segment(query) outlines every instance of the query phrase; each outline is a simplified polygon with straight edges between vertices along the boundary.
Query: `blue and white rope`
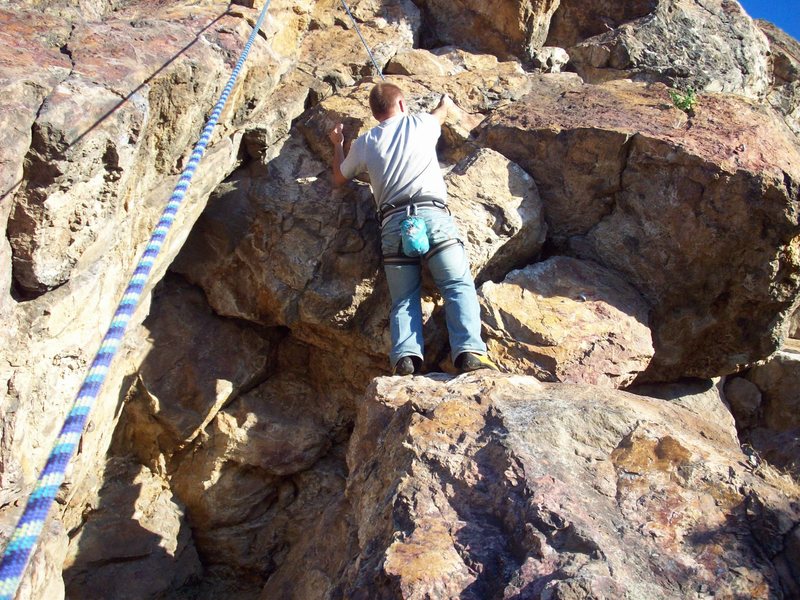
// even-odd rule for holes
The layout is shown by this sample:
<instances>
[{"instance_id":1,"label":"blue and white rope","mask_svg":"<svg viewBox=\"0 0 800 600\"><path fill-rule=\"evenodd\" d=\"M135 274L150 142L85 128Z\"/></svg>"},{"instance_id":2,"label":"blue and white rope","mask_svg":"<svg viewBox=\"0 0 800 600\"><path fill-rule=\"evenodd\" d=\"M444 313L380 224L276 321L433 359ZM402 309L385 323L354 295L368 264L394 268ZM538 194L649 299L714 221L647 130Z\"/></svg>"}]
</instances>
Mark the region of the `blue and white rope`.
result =
<instances>
[{"instance_id":1,"label":"blue and white rope","mask_svg":"<svg viewBox=\"0 0 800 600\"><path fill-rule=\"evenodd\" d=\"M374 57L364 37L363 36L351 11L345 0L340 0L346 12L350 18L356 31L370 58L374 67L381 79L385 81L385 78Z\"/></svg>"},{"instance_id":2,"label":"blue and white rope","mask_svg":"<svg viewBox=\"0 0 800 600\"><path fill-rule=\"evenodd\" d=\"M152 267L164 243L225 105L264 20L271 0L267 0L248 40L222 93L210 116L185 168L152 234L141 258L118 305L109 328L87 374L41 474L2 556L0 564L0 600L11 600L16 592L30 557L44 526L49 510L64 479L67 466L74 454L83 432L89 414L105 380L112 361L120 345L129 322L140 300L149 278Z\"/></svg>"}]
</instances>

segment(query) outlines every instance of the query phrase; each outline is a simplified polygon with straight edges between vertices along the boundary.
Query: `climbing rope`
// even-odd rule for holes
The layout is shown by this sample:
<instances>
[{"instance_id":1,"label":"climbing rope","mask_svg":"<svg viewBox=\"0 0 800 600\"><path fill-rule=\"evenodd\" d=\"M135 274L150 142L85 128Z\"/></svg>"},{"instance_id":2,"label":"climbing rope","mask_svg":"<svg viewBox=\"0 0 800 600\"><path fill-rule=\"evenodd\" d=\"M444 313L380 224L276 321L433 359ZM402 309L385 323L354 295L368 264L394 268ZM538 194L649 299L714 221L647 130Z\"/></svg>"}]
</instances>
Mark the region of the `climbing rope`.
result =
<instances>
[{"instance_id":1,"label":"climbing rope","mask_svg":"<svg viewBox=\"0 0 800 600\"><path fill-rule=\"evenodd\" d=\"M220 116L265 18L271 0L267 0L248 40L221 95L210 116L183 172L151 236L144 252L130 280L97 353L85 378L42 472L2 556L0 564L0 600L11 600L15 594L33 550L39 538L49 511L58 490L65 478L65 472L81 438L89 413L101 389L113 359L118 350L129 322L146 287L152 267L162 247Z\"/></svg>"},{"instance_id":2,"label":"climbing rope","mask_svg":"<svg viewBox=\"0 0 800 600\"><path fill-rule=\"evenodd\" d=\"M341 0L342 5L350 18L356 31L368 54L374 67L381 79L385 81L385 78L374 57L365 39L361 33L356 21L351 12L350 9L345 0Z\"/></svg>"}]
</instances>

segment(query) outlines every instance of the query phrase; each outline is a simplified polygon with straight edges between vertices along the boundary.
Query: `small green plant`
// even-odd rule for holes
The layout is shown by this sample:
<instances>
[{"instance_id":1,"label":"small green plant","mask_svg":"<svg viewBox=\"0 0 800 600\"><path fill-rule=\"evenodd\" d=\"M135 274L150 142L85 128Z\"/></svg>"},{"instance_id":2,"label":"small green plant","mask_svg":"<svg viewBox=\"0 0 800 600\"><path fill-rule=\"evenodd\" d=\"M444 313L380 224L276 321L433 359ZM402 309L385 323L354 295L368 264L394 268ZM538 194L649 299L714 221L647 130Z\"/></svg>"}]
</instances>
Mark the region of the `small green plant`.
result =
<instances>
[{"instance_id":1,"label":"small green plant","mask_svg":"<svg viewBox=\"0 0 800 600\"><path fill-rule=\"evenodd\" d=\"M669 93L674 105L679 109L690 115L693 114L696 105L698 101L697 95L693 88L689 87L683 92L674 90L670 90Z\"/></svg>"}]
</instances>

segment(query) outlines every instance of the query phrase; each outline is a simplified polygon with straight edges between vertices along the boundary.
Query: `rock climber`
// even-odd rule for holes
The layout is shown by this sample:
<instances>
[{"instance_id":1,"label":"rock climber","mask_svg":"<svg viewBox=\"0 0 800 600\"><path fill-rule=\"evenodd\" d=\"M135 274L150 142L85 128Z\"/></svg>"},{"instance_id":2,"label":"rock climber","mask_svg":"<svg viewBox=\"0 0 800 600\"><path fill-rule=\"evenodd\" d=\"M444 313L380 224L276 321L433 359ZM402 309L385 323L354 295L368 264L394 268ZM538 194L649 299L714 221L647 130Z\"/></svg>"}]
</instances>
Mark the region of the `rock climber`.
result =
<instances>
[{"instance_id":1,"label":"rock climber","mask_svg":"<svg viewBox=\"0 0 800 600\"><path fill-rule=\"evenodd\" d=\"M332 168L335 185L340 186L359 174L367 171L378 209L384 267L391 298L390 323L391 342L390 361L394 375L408 375L420 371L423 361L423 343L421 299L421 258L412 254L429 248L423 257L443 298L453 364L461 372L496 367L487 356L487 348L480 336L480 310L467 256L456 225L447 207L446 186L438 163L436 144L441 132L441 127L454 103L446 94L431 113L410 114L402 90L392 83L377 83L371 90L369 101L371 112L379 124L353 141L345 157L343 123L338 124L328 133L334 149ZM409 253L404 250L407 241L412 247L418 240L409 240L409 227L415 225L425 235L420 248Z\"/></svg>"}]
</instances>

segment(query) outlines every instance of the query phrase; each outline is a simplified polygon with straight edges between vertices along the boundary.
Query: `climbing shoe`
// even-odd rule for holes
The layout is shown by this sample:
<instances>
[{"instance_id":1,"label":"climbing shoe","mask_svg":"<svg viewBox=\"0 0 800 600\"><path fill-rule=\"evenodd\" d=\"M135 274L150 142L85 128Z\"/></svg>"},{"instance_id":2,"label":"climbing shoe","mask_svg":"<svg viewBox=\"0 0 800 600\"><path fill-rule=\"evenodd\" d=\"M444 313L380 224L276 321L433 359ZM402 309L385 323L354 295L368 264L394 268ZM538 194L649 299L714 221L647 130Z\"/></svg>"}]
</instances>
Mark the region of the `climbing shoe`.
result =
<instances>
[{"instance_id":1,"label":"climbing shoe","mask_svg":"<svg viewBox=\"0 0 800 600\"><path fill-rule=\"evenodd\" d=\"M413 358L410 356L405 356L400 358L394 366L392 371L393 375L401 376L410 375L415 372L415 364Z\"/></svg>"},{"instance_id":2,"label":"climbing shoe","mask_svg":"<svg viewBox=\"0 0 800 600\"><path fill-rule=\"evenodd\" d=\"M498 367L485 355L468 352L463 352L456 358L455 365L459 372L463 373L475 371L481 369L489 369L498 370Z\"/></svg>"}]
</instances>

